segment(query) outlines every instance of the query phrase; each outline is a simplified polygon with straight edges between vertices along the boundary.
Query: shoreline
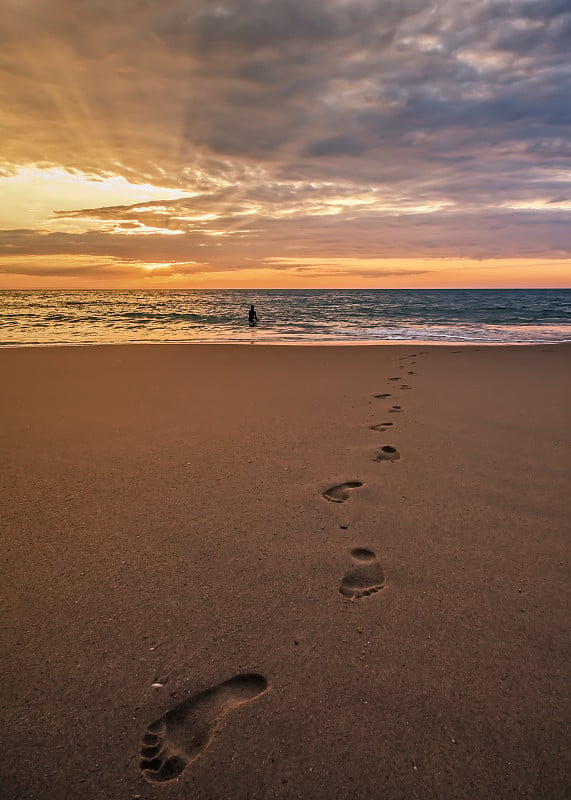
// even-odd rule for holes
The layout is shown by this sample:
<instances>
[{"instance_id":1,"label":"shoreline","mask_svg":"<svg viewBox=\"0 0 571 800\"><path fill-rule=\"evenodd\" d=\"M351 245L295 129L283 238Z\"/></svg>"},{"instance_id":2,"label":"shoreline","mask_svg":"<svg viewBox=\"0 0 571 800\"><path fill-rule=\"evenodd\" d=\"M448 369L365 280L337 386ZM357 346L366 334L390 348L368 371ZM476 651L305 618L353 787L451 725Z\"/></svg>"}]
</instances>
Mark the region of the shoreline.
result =
<instances>
[{"instance_id":1,"label":"shoreline","mask_svg":"<svg viewBox=\"0 0 571 800\"><path fill-rule=\"evenodd\" d=\"M571 344L571 340L523 342L497 342L455 341L445 341L419 340L380 340L307 342L279 342L232 341L192 342L185 341L175 342L171 341L157 342L148 341L134 342L60 343L0 344L0 350L26 349L69 348L79 347L84 348L96 347L167 346L216 346L273 347L351 347L402 346L457 347L461 346L481 348L488 347L524 347L563 346Z\"/></svg>"}]
</instances>

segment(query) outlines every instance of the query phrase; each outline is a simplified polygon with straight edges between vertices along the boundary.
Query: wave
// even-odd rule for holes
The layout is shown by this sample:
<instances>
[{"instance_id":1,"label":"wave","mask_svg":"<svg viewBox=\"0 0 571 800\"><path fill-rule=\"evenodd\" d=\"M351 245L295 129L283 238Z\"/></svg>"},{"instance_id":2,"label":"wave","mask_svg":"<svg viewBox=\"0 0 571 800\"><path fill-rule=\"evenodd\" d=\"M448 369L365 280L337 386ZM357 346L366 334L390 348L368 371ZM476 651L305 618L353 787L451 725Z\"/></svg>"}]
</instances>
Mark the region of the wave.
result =
<instances>
[{"instance_id":1,"label":"wave","mask_svg":"<svg viewBox=\"0 0 571 800\"><path fill-rule=\"evenodd\" d=\"M571 341L571 290L294 290L228 290L122 291L54 292L0 292L0 311L1 347L13 344L64 344L136 342L230 342L301 343L312 342L415 341L493 343L522 343ZM261 323L253 330L247 324L247 311L250 302L255 302Z\"/></svg>"}]
</instances>

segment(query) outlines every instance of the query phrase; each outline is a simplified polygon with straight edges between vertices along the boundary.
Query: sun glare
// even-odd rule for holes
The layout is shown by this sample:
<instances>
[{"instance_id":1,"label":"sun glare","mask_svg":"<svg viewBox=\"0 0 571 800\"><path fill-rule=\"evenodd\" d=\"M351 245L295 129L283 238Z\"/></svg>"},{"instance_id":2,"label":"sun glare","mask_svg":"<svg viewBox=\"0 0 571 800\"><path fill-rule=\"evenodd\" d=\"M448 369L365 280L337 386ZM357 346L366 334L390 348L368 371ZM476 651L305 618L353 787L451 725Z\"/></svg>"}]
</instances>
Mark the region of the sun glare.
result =
<instances>
[{"instance_id":1,"label":"sun glare","mask_svg":"<svg viewBox=\"0 0 571 800\"><path fill-rule=\"evenodd\" d=\"M69 211L145 203L153 200L164 201L182 197L193 197L197 193L143 183L139 184L130 183L123 176L110 174L97 175L68 170L58 167L22 166L6 176L7 170L4 166L4 177L0 177L0 227L5 229L31 227L50 219L52 214L59 211ZM52 220L51 230L55 229L56 223Z\"/></svg>"}]
</instances>

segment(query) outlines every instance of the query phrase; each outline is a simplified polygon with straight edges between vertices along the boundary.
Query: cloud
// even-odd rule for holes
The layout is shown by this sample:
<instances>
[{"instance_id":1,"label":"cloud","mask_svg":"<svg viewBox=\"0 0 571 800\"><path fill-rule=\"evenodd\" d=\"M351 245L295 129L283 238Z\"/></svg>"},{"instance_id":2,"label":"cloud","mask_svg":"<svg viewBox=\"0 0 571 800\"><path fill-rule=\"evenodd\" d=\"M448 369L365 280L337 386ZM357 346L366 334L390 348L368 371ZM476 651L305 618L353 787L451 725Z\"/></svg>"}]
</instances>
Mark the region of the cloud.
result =
<instances>
[{"instance_id":1,"label":"cloud","mask_svg":"<svg viewBox=\"0 0 571 800\"><path fill-rule=\"evenodd\" d=\"M66 263L59 259L55 260L48 257L36 258L32 264L29 259L15 256L0 259L0 275L51 278L67 278L108 279L127 278L133 274L133 265L130 261L123 262L117 259L107 259L87 258L74 255L73 260Z\"/></svg>"},{"instance_id":2,"label":"cloud","mask_svg":"<svg viewBox=\"0 0 571 800\"><path fill-rule=\"evenodd\" d=\"M332 156L357 156L363 153L365 148L358 138L349 134L345 134L328 138L313 142L306 148L304 155L309 157Z\"/></svg>"},{"instance_id":3,"label":"cloud","mask_svg":"<svg viewBox=\"0 0 571 800\"><path fill-rule=\"evenodd\" d=\"M483 250L496 256L568 255L571 245L564 226L570 212L556 202L571 196L569 169L571 121L568 61L571 13L566 0L317 0L160 0L124 0L54 0L5 3L0 41L0 107L5 131L0 180L27 164L68 169L76 175L122 176L132 184L151 184L198 196L52 213L34 231L8 234L2 245L32 256L48 252L155 261L193 261L238 269L271 257L362 254L471 256Z\"/></svg>"}]
</instances>

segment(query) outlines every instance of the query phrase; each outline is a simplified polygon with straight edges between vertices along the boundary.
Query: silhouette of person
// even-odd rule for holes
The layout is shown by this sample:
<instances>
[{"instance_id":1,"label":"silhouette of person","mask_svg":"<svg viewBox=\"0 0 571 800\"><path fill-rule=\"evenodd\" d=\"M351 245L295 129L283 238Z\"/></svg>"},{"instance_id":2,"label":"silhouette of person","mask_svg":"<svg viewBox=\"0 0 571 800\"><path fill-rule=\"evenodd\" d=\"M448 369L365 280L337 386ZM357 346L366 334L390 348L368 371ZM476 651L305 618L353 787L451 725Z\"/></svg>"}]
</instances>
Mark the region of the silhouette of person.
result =
<instances>
[{"instance_id":1,"label":"silhouette of person","mask_svg":"<svg viewBox=\"0 0 571 800\"><path fill-rule=\"evenodd\" d=\"M254 325L259 321L258 317L255 310L254 305L252 304L248 314L249 324L253 326Z\"/></svg>"}]
</instances>

